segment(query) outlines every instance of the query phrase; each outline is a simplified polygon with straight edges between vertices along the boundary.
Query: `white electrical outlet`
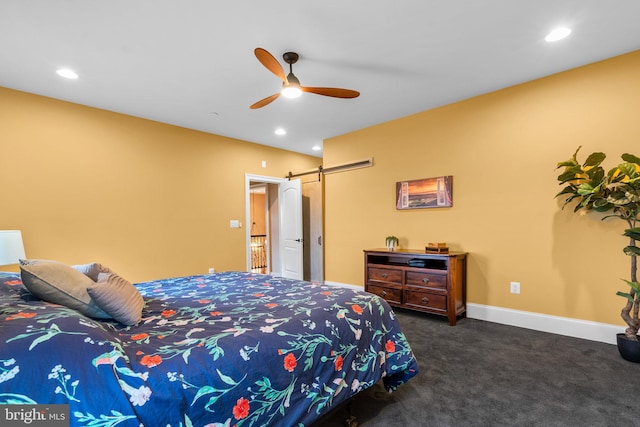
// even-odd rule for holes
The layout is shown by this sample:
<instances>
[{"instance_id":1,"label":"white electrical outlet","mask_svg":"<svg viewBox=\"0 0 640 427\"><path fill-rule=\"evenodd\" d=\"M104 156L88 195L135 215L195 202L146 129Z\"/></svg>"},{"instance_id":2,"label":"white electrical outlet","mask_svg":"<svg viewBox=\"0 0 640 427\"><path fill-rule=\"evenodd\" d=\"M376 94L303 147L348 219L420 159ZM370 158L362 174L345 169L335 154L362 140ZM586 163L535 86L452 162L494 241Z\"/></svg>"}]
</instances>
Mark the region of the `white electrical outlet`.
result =
<instances>
[{"instance_id":1,"label":"white electrical outlet","mask_svg":"<svg viewBox=\"0 0 640 427\"><path fill-rule=\"evenodd\" d=\"M513 294L520 294L520 282L510 282L510 292Z\"/></svg>"},{"instance_id":2,"label":"white electrical outlet","mask_svg":"<svg viewBox=\"0 0 640 427\"><path fill-rule=\"evenodd\" d=\"M211 267L208 269L209 274L211 274L215 273L215 268Z\"/></svg>"}]
</instances>

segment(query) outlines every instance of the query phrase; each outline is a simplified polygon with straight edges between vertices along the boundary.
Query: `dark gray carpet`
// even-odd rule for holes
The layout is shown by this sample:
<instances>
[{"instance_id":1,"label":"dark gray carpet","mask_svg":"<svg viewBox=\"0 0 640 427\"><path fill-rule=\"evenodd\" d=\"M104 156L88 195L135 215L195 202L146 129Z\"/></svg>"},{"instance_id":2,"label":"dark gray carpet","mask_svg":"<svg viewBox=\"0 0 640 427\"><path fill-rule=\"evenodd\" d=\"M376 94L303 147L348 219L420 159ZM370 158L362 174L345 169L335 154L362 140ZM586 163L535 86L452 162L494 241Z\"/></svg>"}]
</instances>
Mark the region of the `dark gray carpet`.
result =
<instances>
[{"instance_id":1,"label":"dark gray carpet","mask_svg":"<svg viewBox=\"0 0 640 427\"><path fill-rule=\"evenodd\" d=\"M314 427L330 427L345 426L345 420L353 414L362 427L389 426L461 427L472 426L545 426L577 427L604 426L640 426L640 365L623 360L614 345L567 337L471 319L459 319L456 327L450 327L444 318L397 309L398 318L419 362L420 374L389 395L379 384L353 398L349 411L345 404Z\"/></svg>"}]
</instances>

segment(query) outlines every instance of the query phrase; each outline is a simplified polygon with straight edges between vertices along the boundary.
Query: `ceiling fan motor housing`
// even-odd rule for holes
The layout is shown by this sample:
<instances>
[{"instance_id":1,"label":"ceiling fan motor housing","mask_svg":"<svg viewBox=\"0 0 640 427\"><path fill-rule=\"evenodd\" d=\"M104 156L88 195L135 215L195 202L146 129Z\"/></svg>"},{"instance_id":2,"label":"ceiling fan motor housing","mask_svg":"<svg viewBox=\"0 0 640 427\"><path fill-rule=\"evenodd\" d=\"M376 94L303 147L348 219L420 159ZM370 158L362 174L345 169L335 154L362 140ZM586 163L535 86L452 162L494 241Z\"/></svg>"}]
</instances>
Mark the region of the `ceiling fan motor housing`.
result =
<instances>
[{"instance_id":1,"label":"ceiling fan motor housing","mask_svg":"<svg viewBox=\"0 0 640 427\"><path fill-rule=\"evenodd\" d=\"M284 84L288 83L289 84L295 84L300 85L300 82L298 78L291 72L287 75L287 82L283 83Z\"/></svg>"},{"instance_id":2,"label":"ceiling fan motor housing","mask_svg":"<svg viewBox=\"0 0 640 427\"><path fill-rule=\"evenodd\" d=\"M290 64L295 64L298 60L299 59L299 55L297 53L293 52L287 52L283 54L283 58L286 63L292 65Z\"/></svg>"}]
</instances>

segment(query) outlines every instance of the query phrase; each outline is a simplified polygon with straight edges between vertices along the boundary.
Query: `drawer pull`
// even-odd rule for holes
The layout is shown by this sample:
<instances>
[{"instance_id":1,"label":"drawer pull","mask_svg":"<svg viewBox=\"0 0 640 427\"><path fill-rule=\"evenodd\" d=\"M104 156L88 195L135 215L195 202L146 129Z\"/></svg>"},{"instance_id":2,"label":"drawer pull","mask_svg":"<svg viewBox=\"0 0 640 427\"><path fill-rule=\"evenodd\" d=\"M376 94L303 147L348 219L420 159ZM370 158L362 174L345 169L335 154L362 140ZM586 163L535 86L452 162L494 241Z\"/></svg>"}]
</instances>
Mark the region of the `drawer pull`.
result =
<instances>
[{"instance_id":1,"label":"drawer pull","mask_svg":"<svg viewBox=\"0 0 640 427\"><path fill-rule=\"evenodd\" d=\"M387 294L387 293L386 291L382 291L380 294L380 296L384 298Z\"/></svg>"},{"instance_id":2,"label":"drawer pull","mask_svg":"<svg viewBox=\"0 0 640 427\"><path fill-rule=\"evenodd\" d=\"M429 299L427 297L423 297L422 299L422 303L427 304L429 303Z\"/></svg>"},{"instance_id":3,"label":"drawer pull","mask_svg":"<svg viewBox=\"0 0 640 427\"><path fill-rule=\"evenodd\" d=\"M422 282L426 284L427 282L428 284L430 280L428 279L430 278L425 277L423 279L422 277Z\"/></svg>"},{"instance_id":4,"label":"drawer pull","mask_svg":"<svg viewBox=\"0 0 640 427\"><path fill-rule=\"evenodd\" d=\"M382 273L381 277L385 279L389 276L388 275L387 273Z\"/></svg>"}]
</instances>

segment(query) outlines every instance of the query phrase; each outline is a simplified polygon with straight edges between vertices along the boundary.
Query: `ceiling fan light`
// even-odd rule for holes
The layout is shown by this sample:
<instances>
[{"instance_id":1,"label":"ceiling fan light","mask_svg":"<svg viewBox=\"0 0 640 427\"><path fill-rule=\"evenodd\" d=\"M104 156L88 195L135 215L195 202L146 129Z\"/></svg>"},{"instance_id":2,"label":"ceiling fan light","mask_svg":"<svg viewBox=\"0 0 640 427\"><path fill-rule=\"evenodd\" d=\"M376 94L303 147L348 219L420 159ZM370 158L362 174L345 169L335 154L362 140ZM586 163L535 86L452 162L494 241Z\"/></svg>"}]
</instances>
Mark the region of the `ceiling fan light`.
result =
<instances>
[{"instance_id":1,"label":"ceiling fan light","mask_svg":"<svg viewBox=\"0 0 640 427\"><path fill-rule=\"evenodd\" d=\"M282 96L283 96L290 99L297 98L302 95L302 91L299 85L290 83L290 84L284 86L281 92Z\"/></svg>"}]
</instances>

